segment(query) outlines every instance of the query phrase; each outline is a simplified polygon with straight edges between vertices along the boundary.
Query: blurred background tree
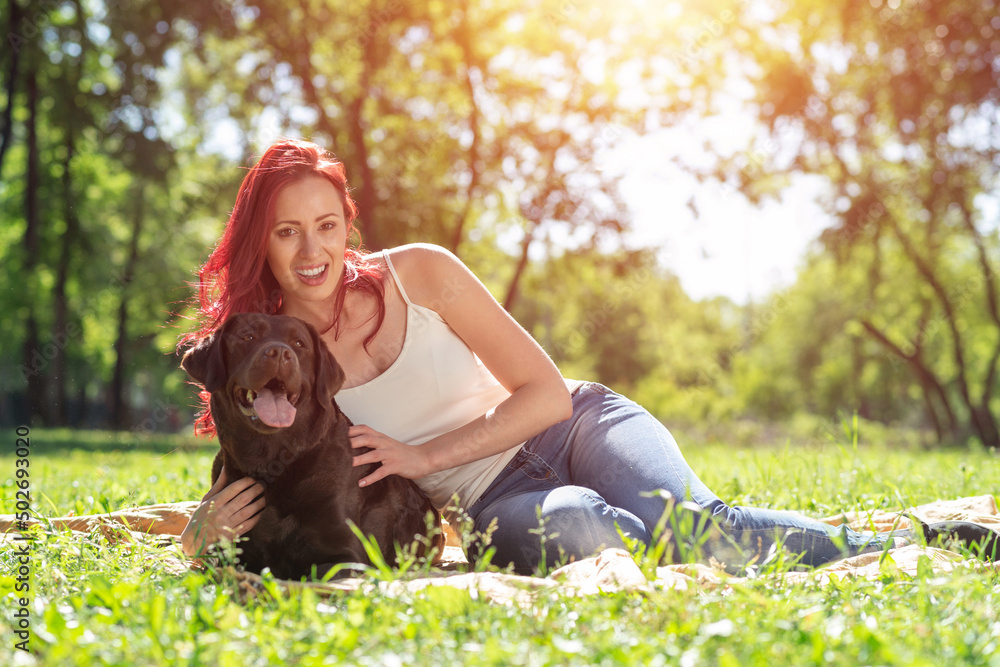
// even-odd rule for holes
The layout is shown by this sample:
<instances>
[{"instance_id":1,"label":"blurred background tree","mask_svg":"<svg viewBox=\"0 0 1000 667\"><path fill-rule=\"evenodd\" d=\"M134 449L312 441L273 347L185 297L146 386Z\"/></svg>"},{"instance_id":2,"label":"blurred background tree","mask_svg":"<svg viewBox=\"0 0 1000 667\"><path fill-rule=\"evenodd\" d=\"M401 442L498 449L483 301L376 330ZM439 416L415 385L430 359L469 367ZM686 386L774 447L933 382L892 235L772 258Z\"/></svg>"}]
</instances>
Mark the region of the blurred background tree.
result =
<instances>
[{"instance_id":1,"label":"blurred background tree","mask_svg":"<svg viewBox=\"0 0 1000 667\"><path fill-rule=\"evenodd\" d=\"M9 0L0 14L8 48L0 52L0 322L0 422L176 431L191 422L193 396L172 356L177 337L192 326L189 284L221 230L244 170L271 140L283 135L305 136L329 147L345 162L360 206L363 241L372 250L413 241L440 243L459 254L552 355L566 375L605 382L671 421L783 420L856 411L864 418L928 430L938 441L998 444L996 375L1000 351L997 214L998 82L1000 27L996 2L852 0L742 3L569 0L473 1L214 0L209 3L169 3L162 0ZM713 140L682 161L686 170L756 204L780 197L799 176L822 178L831 225L804 259L796 282L755 303L691 299L653 250L629 245L630 214L613 157L625 140L737 114L757 120L748 144L736 152Z\"/></svg>"},{"instance_id":2,"label":"blurred background tree","mask_svg":"<svg viewBox=\"0 0 1000 667\"><path fill-rule=\"evenodd\" d=\"M717 177L755 201L779 193L793 175L820 175L830 184L826 208L837 222L820 236L825 253L812 257L810 272L832 256L836 265L826 289L807 296L811 307L827 302L830 309L799 321L799 329L823 348L799 349L798 359L774 366L784 383L794 373L809 401L822 410L825 393L869 413L877 404L879 419L894 413L877 395L905 389L893 375L904 372L918 388L923 420L942 438L974 437L992 447L999 447L997 373L1000 356L997 211L1000 42L1000 13L996 2L870 0L866 2L838 1L732 5L730 26L683 66L717 82L704 87L697 113L709 114L723 101L726 79L744 78L753 90L741 103L757 116L761 131L742 153L724 155L703 175ZM864 289L843 290L864 280Z\"/></svg>"}]
</instances>

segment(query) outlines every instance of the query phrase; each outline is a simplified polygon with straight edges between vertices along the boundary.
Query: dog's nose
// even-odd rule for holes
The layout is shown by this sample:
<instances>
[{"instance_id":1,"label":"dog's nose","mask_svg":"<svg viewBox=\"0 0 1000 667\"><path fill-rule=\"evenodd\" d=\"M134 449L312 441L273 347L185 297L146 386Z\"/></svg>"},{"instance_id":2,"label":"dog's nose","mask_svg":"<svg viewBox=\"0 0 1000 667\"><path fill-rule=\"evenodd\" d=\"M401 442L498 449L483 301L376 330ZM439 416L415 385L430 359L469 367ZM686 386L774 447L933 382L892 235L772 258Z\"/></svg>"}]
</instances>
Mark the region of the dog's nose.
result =
<instances>
[{"instance_id":1,"label":"dog's nose","mask_svg":"<svg viewBox=\"0 0 1000 667\"><path fill-rule=\"evenodd\" d=\"M293 351L286 345L280 344L276 344L267 347L264 352L265 356L269 358L278 360L279 362L290 361L293 356Z\"/></svg>"}]
</instances>

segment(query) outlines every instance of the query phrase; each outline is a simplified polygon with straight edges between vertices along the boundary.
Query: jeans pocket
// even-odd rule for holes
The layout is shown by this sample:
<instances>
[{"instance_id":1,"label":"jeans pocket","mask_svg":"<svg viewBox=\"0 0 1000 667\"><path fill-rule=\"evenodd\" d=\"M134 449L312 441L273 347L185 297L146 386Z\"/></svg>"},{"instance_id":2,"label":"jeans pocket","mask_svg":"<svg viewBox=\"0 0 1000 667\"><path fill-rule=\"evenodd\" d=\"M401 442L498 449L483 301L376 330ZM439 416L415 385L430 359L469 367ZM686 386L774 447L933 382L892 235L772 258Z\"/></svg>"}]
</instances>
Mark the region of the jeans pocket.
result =
<instances>
[{"instance_id":1,"label":"jeans pocket","mask_svg":"<svg viewBox=\"0 0 1000 667\"><path fill-rule=\"evenodd\" d=\"M539 455L522 448L493 481L482 495L469 506L467 511L473 519L486 507L497 500L511 494L549 489L563 484L557 474Z\"/></svg>"},{"instance_id":2,"label":"jeans pocket","mask_svg":"<svg viewBox=\"0 0 1000 667\"><path fill-rule=\"evenodd\" d=\"M526 450L522 450L523 458L518 468L524 475L533 480L543 482L549 482L557 485L563 483L556 472L547 464L545 460L536 454Z\"/></svg>"}]
</instances>

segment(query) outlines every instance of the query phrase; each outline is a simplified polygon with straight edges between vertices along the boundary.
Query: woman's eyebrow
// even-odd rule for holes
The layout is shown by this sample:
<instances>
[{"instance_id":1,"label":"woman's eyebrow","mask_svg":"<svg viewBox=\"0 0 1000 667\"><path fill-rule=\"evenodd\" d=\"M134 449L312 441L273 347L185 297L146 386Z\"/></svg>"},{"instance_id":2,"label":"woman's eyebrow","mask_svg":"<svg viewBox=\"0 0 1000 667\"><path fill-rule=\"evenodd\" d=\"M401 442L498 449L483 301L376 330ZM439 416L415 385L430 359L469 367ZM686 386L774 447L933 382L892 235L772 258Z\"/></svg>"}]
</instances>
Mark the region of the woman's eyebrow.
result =
<instances>
[{"instance_id":1,"label":"woman's eyebrow","mask_svg":"<svg viewBox=\"0 0 1000 667\"><path fill-rule=\"evenodd\" d=\"M334 211L321 215L315 218L315 222L318 222L332 216L333 217L339 218L342 216L338 213ZM275 225L287 224L301 226L301 223L297 220L279 220L275 222Z\"/></svg>"}]
</instances>

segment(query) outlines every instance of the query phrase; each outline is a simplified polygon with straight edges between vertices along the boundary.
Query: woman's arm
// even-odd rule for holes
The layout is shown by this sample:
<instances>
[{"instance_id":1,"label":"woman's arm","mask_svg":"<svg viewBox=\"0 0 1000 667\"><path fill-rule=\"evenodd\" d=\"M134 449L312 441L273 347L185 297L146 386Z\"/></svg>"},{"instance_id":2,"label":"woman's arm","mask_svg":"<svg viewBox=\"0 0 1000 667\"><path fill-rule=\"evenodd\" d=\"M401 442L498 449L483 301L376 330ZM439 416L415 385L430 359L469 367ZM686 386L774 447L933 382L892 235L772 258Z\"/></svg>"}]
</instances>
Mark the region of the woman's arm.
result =
<instances>
[{"instance_id":1,"label":"woman's arm","mask_svg":"<svg viewBox=\"0 0 1000 667\"><path fill-rule=\"evenodd\" d=\"M475 275L453 254L440 247L420 244L398 248L392 252L392 261L411 301L436 311L463 340L511 395L490 412L463 426L417 446L399 443L365 426L352 427L352 445L372 447L373 451L355 457L354 466L381 460L381 467L360 482L363 487L392 473L413 479L497 454L525 441L545 429L572 416L572 402L560 372L542 348L497 302Z\"/></svg>"}]
</instances>

